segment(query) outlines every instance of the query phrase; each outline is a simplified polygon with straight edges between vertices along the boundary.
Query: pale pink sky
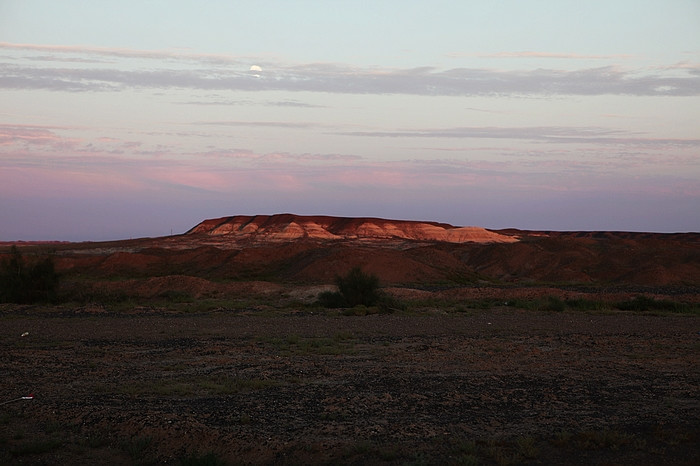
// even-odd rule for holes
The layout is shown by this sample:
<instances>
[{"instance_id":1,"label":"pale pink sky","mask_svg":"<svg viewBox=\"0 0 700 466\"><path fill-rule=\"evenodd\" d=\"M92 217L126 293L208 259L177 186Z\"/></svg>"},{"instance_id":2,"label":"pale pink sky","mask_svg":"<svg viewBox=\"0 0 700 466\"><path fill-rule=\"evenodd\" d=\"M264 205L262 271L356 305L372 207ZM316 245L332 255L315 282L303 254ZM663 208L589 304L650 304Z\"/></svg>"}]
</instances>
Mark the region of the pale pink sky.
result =
<instances>
[{"instance_id":1,"label":"pale pink sky","mask_svg":"<svg viewBox=\"0 0 700 466\"><path fill-rule=\"evenodd\" d=\"M204 9L195 1L122 2L119 9L107 9L98 2L11 0L0 4L0 240L100 240L182 233L204 218L241 214L295 213L428 220L493 228L583 230L700 231L700 6L696 1L540 2L465 2L379 1L366 8L353 2L210 1Z\"/></svg>"}]
</instances>

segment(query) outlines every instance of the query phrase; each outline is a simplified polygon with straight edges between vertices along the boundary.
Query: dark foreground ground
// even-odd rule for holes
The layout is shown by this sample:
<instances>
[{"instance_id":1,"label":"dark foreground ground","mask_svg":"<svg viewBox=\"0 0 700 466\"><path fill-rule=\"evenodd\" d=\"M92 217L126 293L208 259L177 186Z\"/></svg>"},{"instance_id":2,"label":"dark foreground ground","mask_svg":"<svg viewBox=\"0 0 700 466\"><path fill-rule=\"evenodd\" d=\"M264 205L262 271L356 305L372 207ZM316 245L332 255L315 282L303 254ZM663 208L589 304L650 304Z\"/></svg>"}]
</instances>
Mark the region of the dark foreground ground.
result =
<instances>
[{"instance_id":1,"label":"dark foreground ground","mask_svg":"<svg viewBox=\"0 0 700 466\"><path fill-rule=\"evenodd\" d=\"M122 315L86 307L33 308L5 305L0 310L0 402L31 394L36 398L0 405L0 464L12 464L510 464L699 464L700 448L700 318L692 315L653 316L626 313L542 312L502 308L445 314L440 313L346 316L308 311L260 315L252 311L185 313L140 308Z\"/></svg>"}]
</instances>

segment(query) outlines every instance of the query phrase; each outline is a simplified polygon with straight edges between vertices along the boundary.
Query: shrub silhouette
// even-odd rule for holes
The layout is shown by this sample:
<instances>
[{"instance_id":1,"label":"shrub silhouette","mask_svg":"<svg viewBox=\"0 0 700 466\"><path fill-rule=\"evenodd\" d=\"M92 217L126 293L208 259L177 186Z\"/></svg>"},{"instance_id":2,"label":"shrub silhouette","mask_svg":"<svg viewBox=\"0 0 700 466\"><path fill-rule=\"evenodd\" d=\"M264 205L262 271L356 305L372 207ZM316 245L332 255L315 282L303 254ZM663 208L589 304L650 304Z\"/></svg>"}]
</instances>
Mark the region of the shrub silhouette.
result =
<instances>
[{"instance_id":1,"label":"shrub silhouette","mask_svg":"<svg viewBox=\"0 0 700 466\"><path fill-rule=\"evenodd\" d=\"M368 306L372 306L376 304L380 301L381 295L379 288L379 280L377 276L363 272L359 267L354 267L344 276L337 276L335 280L338 290L337 292L324 292L319 295L319 301L322 306L331 308L348 307L352 307L360 305Z\"/></svg>"},{"instance_id":2,"label":"shrub silhouette","mask_svg":"<svg viewBox=\"0 0 700 466\"><path fill-rule=\"evenodd\" d=\"M358 266L349 271L347 275L343 277L339 276L335 279L340 293L345 299L350 306L362 305L369 306L376 304L380 297L379 288L379 281L378 277L372 274L364 273Z\"/></svg>"},{"instance_id":3,"label":"shrub silhouette","mask_svg":"<svg viewBox=\"0 0 700 466\"><path fill-rule=\"evenodd\" d=\"M318 303L322 306L328 308L338 308L349 307L344 297L338 292L325 291L320 293L318 297Z\"/></svg>"},{"instance_id":4,"label":"shrub silhouette","mask_svg":"<svg viewBox=\"0 0 700 466\"><path fill-rule=\"evenodd\" d=\"M56 300L56 294L58 286L58 276L55 271L53 259L49 256L30 265L27 265L17 247L13 245L11 249L10 258L3 261L0 267L0 302L10 302L22 304L41 302L52 302Z\"/></svg>"},{"instance_id":5,"label":"shrub silhouette","mask_svg":"<svg viewBox=\"0 0 700 466\"><path fill-rule=\"evenodd\" d=\"M389 313L404 309L404 305L396 299L380 290L380 283L377 276L363 272L359 267L355 267L344 276L336 276L335 280L338 290L334 292L328 291L319 294L317 303L326 308L366 308L357 315L371 314L376 312Z\"/></svg>"}]
</instances>

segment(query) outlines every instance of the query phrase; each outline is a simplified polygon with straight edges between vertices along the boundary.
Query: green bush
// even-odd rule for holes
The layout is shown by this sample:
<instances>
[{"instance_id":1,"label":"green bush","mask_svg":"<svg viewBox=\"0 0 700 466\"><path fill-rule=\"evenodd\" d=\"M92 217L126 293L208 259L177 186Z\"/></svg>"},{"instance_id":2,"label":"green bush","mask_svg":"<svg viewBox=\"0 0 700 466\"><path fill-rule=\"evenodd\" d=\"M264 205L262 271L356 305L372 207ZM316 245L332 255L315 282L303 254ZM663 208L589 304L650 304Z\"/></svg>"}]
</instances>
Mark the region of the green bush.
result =
<instances>
[{"instance_id":1,"label":"green bush","mask_svg":"<svg viewBox=\"0 0 700 466\"><path fill-rule=\"evenodd\" d=\"M343 276L337 276L335 281L338 288L336 292L326 291L318 295L318 304L327 308L370 308L375 307L382 312L392 312L403 307L397 300L381 292L379 280L377 276L363 272L358 266L349 271L347 275Z\"/></svg>"},{"instance_id":2,"label":"green bush","mask_svg":"<svg viewBox=\"0 0 700 466\"><path fill-rule=\"evenodd\" d=\"M616 304L617 309L625 311L636 311L640 312L651 311L674 312L678 313L693 312L693 306L686 303L677 302L666 300L658 300L644 295L640 295L626 301L621 301Z\"/></svg>"},{"instance_id":3,"label":"green bush","mask_svg":"<svg viewBox=\"0 0 700 466\"><path fill-rule=\"evenodd\" d=\"M562 312L566 310L566 305L564 301L557 297L553 296L549 296L543 306L543 310L557 312Z\"/></svg>"},{"instance_id":4,"label":"green bush","mask_svg":"<svg viewBox=\"0 0 700 466\"><path fill-rule=\"evenodd\" d=\"M11 251L9 259L4 260L0 266L0 302L10 302L23 304L39 302L52 302L56 300L59 279L54 267L53 258L49 256L32 264L26 264L23 257L17 247L13 245Z\"/></svg>"},{"instance_id":5,"label":"green bush","mask_svg":"<svg viewBox=\"0 0 700 466\"><path fill-rule=\"evenodd\" d=\"M372 306L378 302L380 297L379 288L379 280L376 275L364 273L359 267L354 267L344 276L340 276L336 277L336 284L340 293L350 307L359 305Z\"/></svg>"},{"instance_id":6,"label":"green bush","mask_svg":"<svg viewBox=\"0 0 700 466\"><path fill-rule=\"evenodd\" d=\"M580 311L598 311L606 309L607 305L603 301L598 301L582 298L571 298L565 300L566 307L573 310Z\"/></svg>"},{"instance_id":7,"label":"green bush","mask_svg":"<svg viewBox=\"0 0 700 466\"><path fill-rule=\"evenodd\" d=\"M343 296L340 292L325 291L320 293L318 297L318 304L324 307L329 308L339 308L348 307L347 302Z\"/></svg>"},{"instance_id":8,"label":"green bush","mask_svg":"<svg viewBox=\"0 0 700 466\"><path fill-rule=\"evenodd\" d=\"M533 311L542 311L561 312L565 311L567 306L566 303L556 296L548 296L529 299L525 298L517 298L507 302L507 305L518 308Z\"/></svg>"}]
</instances>

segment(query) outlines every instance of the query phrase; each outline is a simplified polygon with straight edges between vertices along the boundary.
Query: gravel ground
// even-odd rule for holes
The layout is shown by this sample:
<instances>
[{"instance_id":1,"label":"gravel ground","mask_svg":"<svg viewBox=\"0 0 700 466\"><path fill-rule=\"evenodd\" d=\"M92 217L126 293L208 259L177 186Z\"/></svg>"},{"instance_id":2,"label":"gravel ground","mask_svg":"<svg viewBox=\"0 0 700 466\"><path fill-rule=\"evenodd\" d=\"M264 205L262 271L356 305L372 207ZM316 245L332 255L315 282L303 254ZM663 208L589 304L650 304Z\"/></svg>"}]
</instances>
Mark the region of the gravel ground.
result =
<instances>
[{"instance_id":1,"label":"gravel ground","mask_svg":"<svg viewBox=\"0 0 700 466\"><path fill-rule=\"evenodd\" d=\"M257 315L252 311L189 314L147 310L118 315L87 309L0 308L0 402L31 394L35 398L0 405L0 464L33 464L279 464L697 464L700 453L700 319L695 316L659 316L622 313L536 312L505 308L451 314L340 316L288 311L286 315Z\"/></svg>"}]
</instances>

